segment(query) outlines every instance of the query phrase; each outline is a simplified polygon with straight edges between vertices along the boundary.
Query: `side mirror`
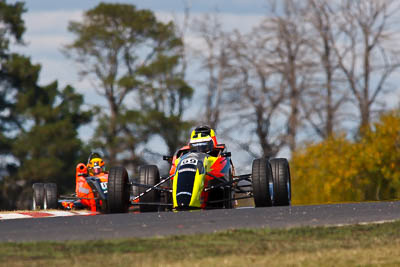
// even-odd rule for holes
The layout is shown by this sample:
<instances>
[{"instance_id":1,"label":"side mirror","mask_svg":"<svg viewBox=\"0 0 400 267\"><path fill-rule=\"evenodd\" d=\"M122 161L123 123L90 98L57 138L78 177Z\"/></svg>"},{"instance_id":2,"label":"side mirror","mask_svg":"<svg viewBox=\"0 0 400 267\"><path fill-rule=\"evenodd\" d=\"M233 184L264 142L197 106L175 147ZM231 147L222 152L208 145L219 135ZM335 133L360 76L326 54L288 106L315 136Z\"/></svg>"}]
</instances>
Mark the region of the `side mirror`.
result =
<instances>
[{"instance_id":1,"label":"side mirror","mask_svg":"<svg viewBox=\"0 0 400 267\"><path fill-rule=\"evenodd\" d=\"M225 152L220 154L222 155L220 156L225 157L231 157L231 152Z\"/></svg>"},{"instance_id":2,"label":"side mirror","mask_svg":"<svg viewBox=\"0 0 400 267\"><path fill-rule=\"evenodd\" d=\"M172 162L173 157L172 156L168 156L164 155L163 158L163 160L168 161L169 163L173 163Z\"/></svg>"}]
</instances>

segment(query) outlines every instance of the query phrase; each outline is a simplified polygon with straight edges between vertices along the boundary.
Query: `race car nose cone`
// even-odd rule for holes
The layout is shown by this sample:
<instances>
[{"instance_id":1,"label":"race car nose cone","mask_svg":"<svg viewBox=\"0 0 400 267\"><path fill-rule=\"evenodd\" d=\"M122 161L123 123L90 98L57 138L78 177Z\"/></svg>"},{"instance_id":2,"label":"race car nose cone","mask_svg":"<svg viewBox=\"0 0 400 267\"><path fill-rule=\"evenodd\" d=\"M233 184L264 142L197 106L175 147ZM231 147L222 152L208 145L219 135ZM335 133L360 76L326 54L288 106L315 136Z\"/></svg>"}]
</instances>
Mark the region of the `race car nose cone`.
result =
<instances>
[{"instance_id":1,"label":"race car nose cone","mask_svg":"<svg viewBox=\"0 0 400 267\"><path fill-rule=\"evenodd\" d=\"M183 208L184 207L189 207L189 206L191 199L191 193L190 195L188 194L178 194L176 198L177 198L177 202L178 206Z\"/></svg>"},{"instance_id":2,"label":"race car nose cone","mask_svg":"<svg viewBox=\"0 0 400 267\"><path fill-rule=\"evenodd\" d=\"M195 166L192 166L192 164L187 164L179 167L178 173L179 171L177 178L176 196L177 206L180 207L189 207L190 201L191 203L192 194L196 172Z\"/></svg>"}]
</instances>

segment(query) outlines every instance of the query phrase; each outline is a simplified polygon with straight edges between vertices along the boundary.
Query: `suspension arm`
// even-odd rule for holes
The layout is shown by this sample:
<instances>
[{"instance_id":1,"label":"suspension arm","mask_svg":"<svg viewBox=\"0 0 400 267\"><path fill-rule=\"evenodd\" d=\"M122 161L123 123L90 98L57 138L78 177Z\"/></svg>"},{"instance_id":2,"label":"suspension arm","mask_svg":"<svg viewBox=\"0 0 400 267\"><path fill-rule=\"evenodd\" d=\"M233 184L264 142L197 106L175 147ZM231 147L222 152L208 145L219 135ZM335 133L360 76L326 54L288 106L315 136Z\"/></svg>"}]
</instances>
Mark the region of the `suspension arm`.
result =
<instances>
[{"instance_id":1,"label":"suspension arm","mask_svg":"<svg viewBox=\"0 0 400 267\"><path fill-rule=\"evenodd\" d=\"M130 186L131 185L143 188L151 188L154 187L149 185L143 184L142 184L134 182L130 182ZM165 192L171 192L171 190L166 188L154 188L154 190L157 190Z\"/></svg>"},{"instance_id":2,"label":"suspension arm","mask_svg":"<svg viewBox=\"0 0 400 267\"><path fill-rule=\"evenodd\" d=\"M169 176L161 180L160 182L155 185L150 187L151 188L146 189L146 191L142 193L137 196L132 198L131 201L133 201L152 191L152 190L156 190L160 188L157 187L171 179L174 175L170 175L172 176Z\"/></svg>"}]
</instances>

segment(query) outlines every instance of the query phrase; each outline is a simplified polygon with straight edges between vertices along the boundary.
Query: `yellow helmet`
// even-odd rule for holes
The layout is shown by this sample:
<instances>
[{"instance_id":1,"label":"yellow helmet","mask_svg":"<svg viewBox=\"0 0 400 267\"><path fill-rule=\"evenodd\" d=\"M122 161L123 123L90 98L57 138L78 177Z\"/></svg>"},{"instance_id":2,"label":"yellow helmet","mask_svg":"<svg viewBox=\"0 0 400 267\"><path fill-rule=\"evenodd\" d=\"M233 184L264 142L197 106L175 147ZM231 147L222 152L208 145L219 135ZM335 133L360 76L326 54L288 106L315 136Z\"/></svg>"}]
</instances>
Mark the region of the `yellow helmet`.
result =
<instances>
[{"instance_id":1,"label":"yellow helmet","mask_svg":"<svg viewBox=\"0 0 400 267\"><path fill-rule=\"evenodd\" d=\"M88 160L87 167L88 171L90 175L97 175L105 171L105 163L104 161L98 153L91 153Z\"/></svg>"},{"instance_id":2,"label":"yellow helmet","mask_svg":"<svg viewBox=\"0 0 400 267\"><path fill-rule=\"evenodd\" d=\"M194 151L207 153L212 151L215 147L217 144L216 138L214 130L207 126L201 126L197 127L192 131L190 140L189 145L191 150Z\"/></svg>"}]
</instances>

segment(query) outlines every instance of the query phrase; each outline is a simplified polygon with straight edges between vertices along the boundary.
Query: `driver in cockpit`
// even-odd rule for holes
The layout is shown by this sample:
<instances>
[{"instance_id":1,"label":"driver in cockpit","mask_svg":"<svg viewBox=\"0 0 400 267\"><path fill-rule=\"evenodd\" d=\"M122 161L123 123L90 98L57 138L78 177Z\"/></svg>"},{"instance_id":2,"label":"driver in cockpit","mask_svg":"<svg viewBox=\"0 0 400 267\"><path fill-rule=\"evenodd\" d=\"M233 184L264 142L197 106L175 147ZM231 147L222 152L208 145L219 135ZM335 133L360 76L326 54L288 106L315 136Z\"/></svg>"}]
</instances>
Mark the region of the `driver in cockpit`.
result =
<instances>
[{"instance_id":1,"label":"driver in cockpit","mask_svg":"<svg viewBox=\"0 0 400 267\"><path fill-rule=\"evenodd\" d=\"M198 127L197 127L192 131L189 143L190 151L192 152L196 152L211 153L216 149L217 143L215 132L214 130L207 126L200 126Z\"/></svg>"}]
</instances>

